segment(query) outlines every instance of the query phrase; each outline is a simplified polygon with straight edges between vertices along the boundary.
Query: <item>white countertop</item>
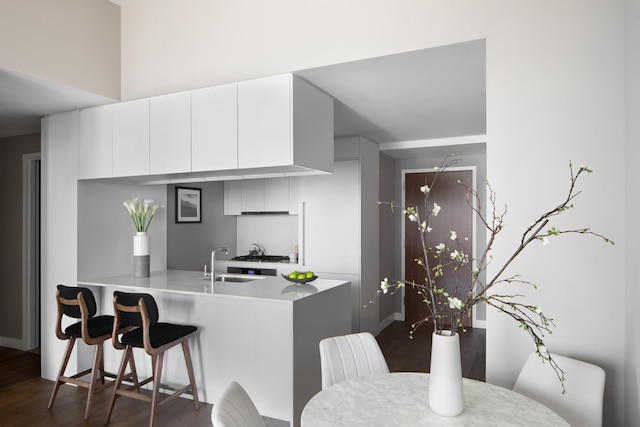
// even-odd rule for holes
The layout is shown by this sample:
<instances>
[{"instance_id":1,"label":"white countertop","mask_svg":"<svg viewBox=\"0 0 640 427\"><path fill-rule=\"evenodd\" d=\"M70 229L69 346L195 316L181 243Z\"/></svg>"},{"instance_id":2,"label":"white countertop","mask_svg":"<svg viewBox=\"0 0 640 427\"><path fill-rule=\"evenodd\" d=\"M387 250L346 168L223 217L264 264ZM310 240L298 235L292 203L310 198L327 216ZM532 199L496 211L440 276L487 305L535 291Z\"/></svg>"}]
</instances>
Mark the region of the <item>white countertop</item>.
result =
<instances>
[{"instance_id":1,"label":"white countertop","mask_svg":"<svg viewBox=\"0 0 640 427\"><path fill-rule=\"evenodd\" d=\"M203 271L165 270L152 272L149 278L135 278L131 275L126 275L91 279L79 280L79 284L89 286L119 287L135 291L153 290L184 294L266 299L282 301L295 301L326 290L349 283L341 280L331 280L319 278L307 284L298 284L290 282L279 276L265 278L246 283L228 282L215 282L212 287L210 279L203 279Z\"/></svg>"}]
</instances>

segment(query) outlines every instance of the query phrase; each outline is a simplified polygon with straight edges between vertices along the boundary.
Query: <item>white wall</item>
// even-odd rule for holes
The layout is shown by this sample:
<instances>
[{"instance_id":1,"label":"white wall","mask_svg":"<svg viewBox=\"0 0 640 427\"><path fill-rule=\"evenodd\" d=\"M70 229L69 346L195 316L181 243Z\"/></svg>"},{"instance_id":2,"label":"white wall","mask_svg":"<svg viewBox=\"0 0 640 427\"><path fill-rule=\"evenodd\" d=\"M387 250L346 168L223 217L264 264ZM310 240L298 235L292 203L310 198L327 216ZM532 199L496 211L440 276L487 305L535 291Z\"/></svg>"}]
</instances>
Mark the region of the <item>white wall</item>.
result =
<instances>
[{"instance_id":1,"label":"white wall","mask_svg":"<svg viewBox=\"0 0 640 427\"><path fill-rule=\"evenodd\" d=\"M0 67L52 81L115 99L120 99L120 12L118 6L107 0L22 0L18 1L2 1L0 5Z\"/></svg>"},{"instance_id":2,"label":"white wall","mask_svg":"<svg viewBox=\"0 0 640 427\"><path fill-rule=\"evenodd\" d=\"M637 162L640 157L640 122L638 118L640 114L640 0L627 0L625 13L626 25L626 99L627 106L626 119L627 142L624 165L626 169L625 180L627 187L626 199L628 215L626 217L626 233L630 242L637 241L640 236L640 227L635 214L640 211L640 200L637 196L638 177L637 172ZM627 348L625 353L627 360L625 376L625 420L627 425L640 425L640 399L638 395L638 389L640 381L640 341L637 337L637 329L633 326L628 328L626 336ZM626 325L635 325L637 321L637 302L640 295L640 275L636 267L637 261L640 256L640 246L629 244L626 253L627 293L625 298L626 318Z\"/></svg>"},{"instance_id":3,"label":"white wall","mask_svg":"<svg viewBox=\"0 0 640 427\"><path fill-rule=\"evenodd\" d=\"M514 268L542 286L531 297L555 318L559 326L549 341L551 349L601 364L607 371L605 425L623 425L625 324L624 311L616 304L603 304L603 297L621 298L626 292L624 268L625 241L624 132L624 0L511 1L501 0L446 2L433 0L403 5L381 0L356 0L346 5L338 0L314 3L283 0L266 3L199 1L185 8L179 0L139 0L122 9L122 91L125 99L189 88L482 38L487 38L487 172L501 200L513 205L503 242L512 241L534 213L563 197L568 161L588 164L597 171L582 184L584 192L577 202L579 208L567 215L571 225L588 226L613 238L618 245L609 248L592 239L564 239L543 251L532 248ZM526 337L511 321L488 312L487 355L487 380L509 387L531 347ZM513 246L504 242L495 248L495 256L503 257Z\"/></svg>"},{"instance_id":4,"label":"white wall","mask_svg":"<svg viewBox=\"0 0 640 427\"><path fill-rule=\"evenodd\" d=\"M41 374L43 378L54 380L63 355L66 342L59 340L54 333L57 309L55 298L57 284L74 285L77 281L77 166L78 138L77 134L78 112L69 112L55 115L42 119L41 164L41 203L42 218L41 229L41 328ZM73 357L68 364L68 372L74 372L76 361Z\"/></svg>"}]
</instances>

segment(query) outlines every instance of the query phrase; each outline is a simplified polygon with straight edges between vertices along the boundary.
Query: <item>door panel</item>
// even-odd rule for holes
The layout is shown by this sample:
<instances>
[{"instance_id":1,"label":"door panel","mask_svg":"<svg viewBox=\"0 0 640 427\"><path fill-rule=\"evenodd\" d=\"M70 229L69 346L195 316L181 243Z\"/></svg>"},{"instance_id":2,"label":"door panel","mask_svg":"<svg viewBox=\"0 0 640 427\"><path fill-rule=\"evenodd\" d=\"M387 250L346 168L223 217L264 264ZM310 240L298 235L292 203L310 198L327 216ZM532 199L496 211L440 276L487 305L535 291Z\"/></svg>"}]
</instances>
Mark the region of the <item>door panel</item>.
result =
<instances>
[{"instance_id":1,"label":"door panel","mask_svg":"<svg viewBox=\"0 0 640 427\"><path fill-rule=\"evenodd\" d=\"M457 183L458 180L472 185L472 172L469 170L440 172L434 186L432 187L435 172L406 174L405 195L406 206L415 206L422 219L427 218L426 213L432 209L434 202L442 207L438 215L430 219L431 232L425 234L426 247L434 247L441 242L453 249L457 249L457 243L472 258L473 239L472 218L473 212L468 204L466 187ZM406 280L424 284L425 274L424 268L413 261L422 255L422 245L416 223L405 217L405 276ZM452 274L453 267L444 269L444 275L436 280L437 287L444 287L450 294L465 295L471 287L471 269L460 269L456 275ZM406 290L405 311L406 320L414 323L428 316L428 308L417 291L409 286ZM426 184L431 188L428 204L425 206L424 195L419 188ZM455 230L458 236L456 244L448 240L451 230ZM464 326L471 326L471 320L468 316L463 321Z\"/></svg>"}]
</instances>

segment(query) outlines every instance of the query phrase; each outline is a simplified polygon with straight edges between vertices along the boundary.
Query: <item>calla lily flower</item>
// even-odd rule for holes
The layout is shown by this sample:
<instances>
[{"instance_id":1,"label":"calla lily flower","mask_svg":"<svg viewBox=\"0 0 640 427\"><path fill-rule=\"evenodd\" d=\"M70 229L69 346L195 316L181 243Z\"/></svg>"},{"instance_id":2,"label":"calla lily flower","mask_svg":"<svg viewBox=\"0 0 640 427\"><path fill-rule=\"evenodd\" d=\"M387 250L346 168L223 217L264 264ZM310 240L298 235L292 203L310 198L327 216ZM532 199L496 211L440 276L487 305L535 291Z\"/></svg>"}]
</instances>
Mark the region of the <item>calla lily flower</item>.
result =
<instances>
[{"instance_id":1,"label":"calla lily flower","mask_svg":"<svg viewBox=\"0 0 640 427\"><path fill-rule=\"evenodd\" d=\"M145 199L141 200L138 196L136 198L124 201L123 205L127 210L134 223L134 226L137 232L146 232L156 212L160 208L165 208L164 204L161 203L153 205L153 199ZM149 215L149 210L151 211Z\"/></svg>"}]
</instances>

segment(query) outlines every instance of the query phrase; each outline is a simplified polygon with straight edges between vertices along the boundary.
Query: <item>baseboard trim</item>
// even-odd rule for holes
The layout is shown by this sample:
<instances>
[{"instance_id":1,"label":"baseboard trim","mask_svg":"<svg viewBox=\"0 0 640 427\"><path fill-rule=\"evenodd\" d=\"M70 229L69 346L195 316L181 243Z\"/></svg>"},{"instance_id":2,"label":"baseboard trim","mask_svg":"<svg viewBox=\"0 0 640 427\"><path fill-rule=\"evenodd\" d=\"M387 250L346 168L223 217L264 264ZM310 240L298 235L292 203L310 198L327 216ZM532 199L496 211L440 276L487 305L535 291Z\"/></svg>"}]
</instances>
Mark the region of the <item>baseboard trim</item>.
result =
<instances>
[{"instance_id":1,"label":"baseboard trim","mask_svg":"<svg viewBox=\"0 0 640 427\"><path fill-rule=\"evenodd\" d=\"M4 337L0 337L0 346L24 351L28 350L26 347L25 342L22 340L12 338Z\"/></svg>"}]
</instances>

